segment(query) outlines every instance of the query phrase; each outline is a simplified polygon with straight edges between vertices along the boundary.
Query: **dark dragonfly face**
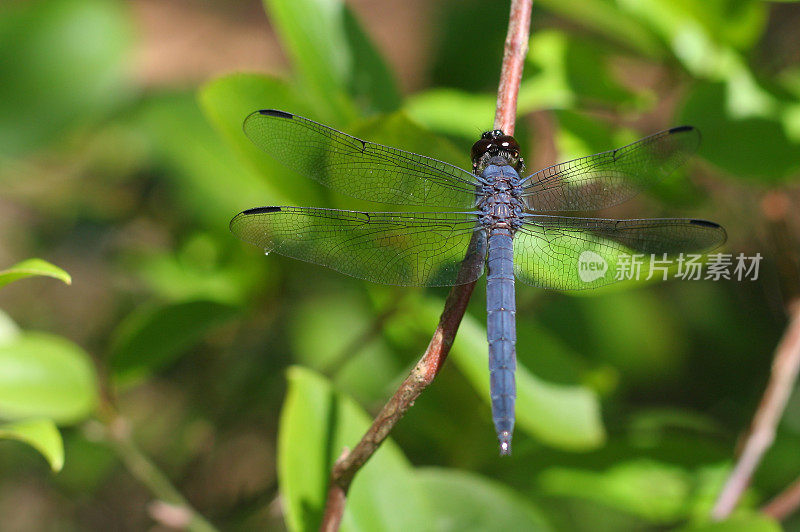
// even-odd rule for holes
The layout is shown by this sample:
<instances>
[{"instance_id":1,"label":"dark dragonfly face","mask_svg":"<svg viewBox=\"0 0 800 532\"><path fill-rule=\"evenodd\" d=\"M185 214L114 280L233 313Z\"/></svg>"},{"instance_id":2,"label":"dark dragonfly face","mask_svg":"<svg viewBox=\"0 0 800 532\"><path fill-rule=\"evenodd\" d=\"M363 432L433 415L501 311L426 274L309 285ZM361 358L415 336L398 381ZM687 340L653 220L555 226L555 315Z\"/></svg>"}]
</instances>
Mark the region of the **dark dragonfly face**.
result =
<instances>
[{"instance_id":1,"label":"dark dragonfly face","mask_svg":"<svg viewBox=\"0 0 800 532\"><path fill-rule=\"evenodd\" d=\"M473 173L480 175L489 163L492 158L499 157L505 159L506 163L511 166L520 174L525 166L523 160L520 156L520 147L516 140L511 135L506 135L500 130L491 130L483 133L480 140L475 143L471 150L471 157L473 168Z\"/></svg>"}]
</instances>

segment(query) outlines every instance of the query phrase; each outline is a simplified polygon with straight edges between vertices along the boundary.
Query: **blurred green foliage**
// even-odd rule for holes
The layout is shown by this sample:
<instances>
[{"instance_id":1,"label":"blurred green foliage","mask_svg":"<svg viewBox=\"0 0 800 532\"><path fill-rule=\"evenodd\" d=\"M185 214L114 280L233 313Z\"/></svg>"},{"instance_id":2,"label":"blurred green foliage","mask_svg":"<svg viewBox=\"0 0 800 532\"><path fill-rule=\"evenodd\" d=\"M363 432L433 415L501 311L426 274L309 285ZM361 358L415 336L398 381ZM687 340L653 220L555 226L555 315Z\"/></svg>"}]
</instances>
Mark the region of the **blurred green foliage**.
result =
<instances>
[{"instance_id":1,"label":"blurred green foliage","mask_svg":"<svg viewBox=\"0 0 800 532\"><path fill-rule=\"evenodd\" d=\"M269 204L375 209L370 204L346 199L290 172L253 146L241 132L242 119L259 108L285 109L371 140L468 166L468 149L478 133L491 125L507 14L497 3L468 0L434 2L422 16L434 33L422 59L428 84L406 95L375 34L352 7L337 0L264 0L264 10L290 65L286 76L236 72L190 84L144 83L133 66L145 39L135 7L118 0L34 0L0 4L0 259L0 351L0 441L0 480L0 511L17 529L140 529L152 526L145 502L165 496L140 476L117 438L130 437L197 510L220 528L314 530L321 520L330 468L345 446L352 447L429 341L447 292L371 285L315 266L251 250L228 234L228 222L239 210ZM777 439L732 519L712 525L707 517L767 379L771 353L784 325L781 305L797 293L797 219L776 216L767 198L796 202L800 162L800 12L796 3L749 0L536 0L516 130L530 168L614 147L679 122L697 125L704 136L698 159L687 171L609 216L698 216L721 222L731 235L726 252L765 256L757 282L671 282L573 295L518 288L518 426L512 459L498 459L488 403L483 287L479 284L443 371L354 481L343 523L344 530L779 530L780 526L755 510L800 474L800 394L794 394ZM390 27L407 39L420 39L419 28ZM228 6L209 2L187 4L193 11ZM69 282L71 286L26 277L47 276ZM799 516L782 525L800 531ZM19 491L14 507L1 501Z\"/></svg>"}]
</instances>

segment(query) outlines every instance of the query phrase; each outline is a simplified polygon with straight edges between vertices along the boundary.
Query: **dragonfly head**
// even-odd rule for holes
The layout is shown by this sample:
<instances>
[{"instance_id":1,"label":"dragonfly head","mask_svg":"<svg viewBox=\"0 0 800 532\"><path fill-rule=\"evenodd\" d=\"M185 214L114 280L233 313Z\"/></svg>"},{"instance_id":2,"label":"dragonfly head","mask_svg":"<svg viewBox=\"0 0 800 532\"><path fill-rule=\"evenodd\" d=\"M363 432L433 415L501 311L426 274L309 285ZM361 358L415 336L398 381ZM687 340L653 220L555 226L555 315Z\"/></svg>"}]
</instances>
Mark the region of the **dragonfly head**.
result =
<instances>
[{"instance_id":1,"label":"dragonfly head","mask_svg":"<svg viewBox=\"0 0 800 532\"><path fill-rule=\"evenodd\" d=\"M500 130L491 130L483 133L480 139L473 146L471 152L471 156L473 164L473 170L476 174L480 174L494 157L501 157L519 173L523 170L524 164L523 160L520 156L520 147L516 140L510 135L506 135Z\"/></svg>"}]
</instances>

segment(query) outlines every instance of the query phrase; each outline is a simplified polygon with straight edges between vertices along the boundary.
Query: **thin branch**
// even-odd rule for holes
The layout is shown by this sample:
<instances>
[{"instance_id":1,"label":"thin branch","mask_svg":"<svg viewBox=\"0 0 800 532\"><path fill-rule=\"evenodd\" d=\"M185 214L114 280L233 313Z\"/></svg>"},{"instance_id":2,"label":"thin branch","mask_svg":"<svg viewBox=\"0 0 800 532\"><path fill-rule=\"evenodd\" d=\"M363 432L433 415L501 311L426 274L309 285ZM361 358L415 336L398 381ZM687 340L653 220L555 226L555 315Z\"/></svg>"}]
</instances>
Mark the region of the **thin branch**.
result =
<instances>
[{"instance_id":1,"label":"thin branch","mask_svg":"<svg viewBox=\"0 0 800 532\"><path fill-rule=\"evenodd\" d=\"M776 520L782 520L789 516L800 508L800 477L788 487L776 496L768 503L762 507L762 512Z\"/></svg>"},{"instance_id":2,"label":"thin branch","mask_svg":"<svg viewBox=\"0 0 800 532\"><path fill-rule=\"evenodd\" d=\"M509 135L513 135L514 131L517 107L517 99L522 76L524 62L528 49L532 4L532 0L512 0L508 30L505 42L504 54L498 90L494 127L503 131Z\"/></svg>"},{"instance_id":3,"label":"thin branch","mask_svg":"<svg viewBox=\"0 0 800 532\"><path fill-rule=\"evenodd\" d=\"M195 532L213 532L218 530L193 508L178 490L172 484L169 479L138 447L133 440L129 424L122 418L117 416L104 426L104 435L107 440L125 465L127 470L149 490L159 500L150 509L151 516L173 527L180 521L180 528Z\"/></svg>"},{"instance_id":4,"label":"thin branch","mask_svg":"<svg viewBox=\"0 0 800 532\"><path fill-rule=\"evenodd\" d=\"M348 490L356 473L363 466L389 434L394 426L422 392L436 377L448 354L476 283L472 282L454 286L449 293L437 328L424 354L408 376L377 416L364 436L350 453L345 449L332 470L324 515L320 529L326 532L338 531L344 510ZM517 95L528 44L532 0L512 0L509 25L498 92L497 107L494 124L495 129L501 129L508 134L513 134L515 121ZM482 254L473 252L478 244L476 232L461 268L474 268L476 261L483 261Z\"/></svg>"},{"instance_id":5,"label":"thin branch","mask_svg":"<svg viewBox=\"0 0 800 532\"><path fill-rule=\"evenodd\" d=\"M752 476L765 453L773 443L777 427L795 383L800 367L800 301L794 301L789 307L789 322L782 338L775 351L769 381L752 422L736 464L720 494L712 510L711 517L715 520L722 520L729 516L736 506L742 494L749 484Z\"/></svg>"},{"instance_id":6,"label":"thin branch","mask_svg":"<svg viewBox=\"0 0 800 532\"><path fill-rule=\"evenodd\" d=\"M100 379L99 401L96 412L97 419L87 422L84 426L87 438L105 442L118 456L130 474L145 486L156 499L148 507L151 517L160 523L170 527L184 529L193 532L216 532L216 528L191 506L189 502L171 482L167 475L138 447L133 439L131 427L127 420L118 414L114 402L112 391L105 366L101 365L98 370Z\"/></svg>"}]
</instances>

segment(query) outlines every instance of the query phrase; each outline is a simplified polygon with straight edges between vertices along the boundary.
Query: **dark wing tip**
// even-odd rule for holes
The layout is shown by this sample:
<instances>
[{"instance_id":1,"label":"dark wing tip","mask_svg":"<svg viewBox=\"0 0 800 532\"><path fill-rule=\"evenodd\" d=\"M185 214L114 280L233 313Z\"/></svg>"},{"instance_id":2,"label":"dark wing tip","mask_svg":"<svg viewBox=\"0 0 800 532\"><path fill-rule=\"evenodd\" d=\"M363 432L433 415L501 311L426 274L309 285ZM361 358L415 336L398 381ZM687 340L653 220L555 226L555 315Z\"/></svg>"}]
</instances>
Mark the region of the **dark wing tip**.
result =
<instances>
[{"instance_id":1,"label":"dark wing tip","mask_svg":"<svg viewBox=\"0 0 800 532\"><path fill-rule=\"evenodd\" d=\"M710 221L697 219L693 219L689 222L695 225L712 228L722 228L719 224Z\"/></svg>"},{"instance_id":2,"label":"dark wing tip","mask_svg":"<svg viewBox=\"0 0 800 532\"><path fill-rule=\"evenodd\" d=\"M717 223L705 220L695 219L691 219L690 223L694 225L711 229L717 237L717 241L712 243L709 249L714 249L720 246L726 242L728 237L727 233L723 227Z\"/></svg>"},{"instance_id":3,"label":"dark wing tip","mask_svg":"<svg viewBox=\"0 0 800 532\"><path fill-rule=\"evenodd\" d=\"M229 229L234 232L238 234L234 227L238 226L242 218L243 217L249 215L270 213L279 212L281 211L281 207L273 206L267 206L265 207L260 207L248 209L241 212L232 218L229 224Z\"/></svg>"},{"instance_id":4,"label":"dark wing tip","mask_svg":"<svg viewBox=\"0 0 800 532\"><path fill-rule=\"evenodd\" d=\"M248 209L239 213L242 215L258 214L267 213L280 212L282 207L270 206L266 207L260 207Z\"/></svg>"},{"instance_id":5,"label":"dark wing tip","mask_svg":"<svg viewBox=\"0 0 800 532\"><path fill-rule=\"evenodd\" d=\"M264 109L257 112L262 115L290 119L294 118L293 114L278 110L270 109Z\"/></svg>"},{"instance_id":6,"label":"dark wing tip","mask_svg":"<svg viewBox=\"0 0 800 532\"><path fill-rule=\"evenodd\" d=\"M668 130L669 135L670 134L674 134L688 131L692 131L696 129L692 126L687 125L683 125L681 126L674 127Z\"/></svg>"}]
</instances>

